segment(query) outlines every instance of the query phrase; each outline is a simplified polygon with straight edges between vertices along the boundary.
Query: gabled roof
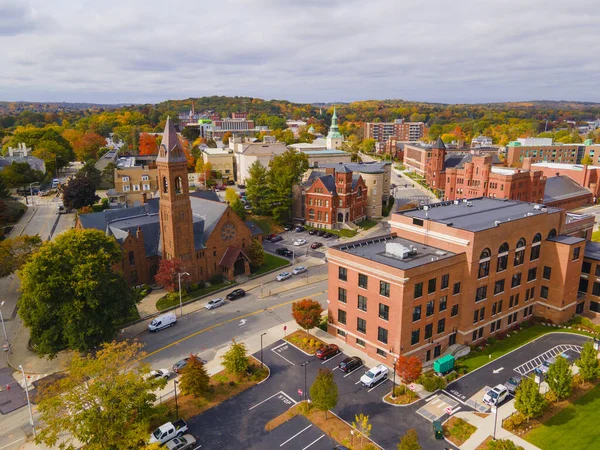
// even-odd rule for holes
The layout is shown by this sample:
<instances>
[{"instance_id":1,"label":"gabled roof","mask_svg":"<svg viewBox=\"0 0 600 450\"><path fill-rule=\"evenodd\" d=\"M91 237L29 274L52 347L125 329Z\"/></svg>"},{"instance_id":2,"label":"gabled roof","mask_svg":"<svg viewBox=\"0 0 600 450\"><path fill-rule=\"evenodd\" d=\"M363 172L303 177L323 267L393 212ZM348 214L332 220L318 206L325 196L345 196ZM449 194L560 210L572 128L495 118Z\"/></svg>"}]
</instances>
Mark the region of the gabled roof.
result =
<instances>
[{"instance_id":1,"label":"gabled roof","mask_svg":"<svg viewBox=\"0 0 600 450\"><path fill-rule=\"evenodd\" d=\"M198 190L190 192L190 197L200 198L201 199L219 202L221 201L216 192L211 190Z\"/></svg>"},{"instance_id":2,"label":"gabled roof","mask_svg":"<svg viewBox=\"0 0 600 450\"><path fill-rule=\"evenodd\" d=\"M323 184L328 191L333 194L336 194L336 189L335 180L333 176L329 174L319 177L319 179Z\"/></svg>"},{"instance_id":3,"label":"gabled roof","mask_svg":"<svg viewBox=\"0 0 600 450\"><path fill-rule=\"evenodd\" d=\"M567 176L561 176L547 177L544 194L544 203L549 203L570 198L588 195L592 193L587 189L583 187Z\"/></svg>"},{"instance_id":4,"label":"gabled roof","mask_svg":"<svg viewBox=\"0 0 600 450\"><path fill-rule=\"evenodd\" d=\"M360 178L361 178L360 174L353 174L352 177L352 190L354 190L357 185Z\"/></svg>"},{"instance_id":5,"label":"gabled roof","mask_svg":"<svg viewBox=\"0 0 600 450\"><path fill-rule=\"evenodd\" d=\"M446 149L446 147L441 137L438 137L437 141L436 142L433 146L432 149Z\"/></svg>"},{"instance_id":6,"label":"gabled roof","mask_svg":"<svg viewBox=\"0 0 600 450\"><path fill-rule=\"evenodd\" d=\"M263 233L263 231L252 221L245 221L246 226L250 229L252 237L253 236L262 235Z\"/></svg>"},{"instance_id":7,"label":"gabled roof","mask_svg":"<svg viewBox=\"0 0 600 450\"><path fill-rule=\"evenodd\" d=\"M248 261L250 261L249 257L238 247L228 247L221 259L219 263L219 266L230 268L234 265L239 256L242 255L242 257Z\"/></svg>"},{"instance_id":8,"label":"gabled roof","mask_svg":"<svg viewBox=\"0 0 600 450\"><path fill-rule=\"evenodd\" d=\"M186 156L178 137L173 123L168 116L165 126L165 130L164 130L158 156L156 160L158 162L187 162Z\"/></svg>"}]
</instances>

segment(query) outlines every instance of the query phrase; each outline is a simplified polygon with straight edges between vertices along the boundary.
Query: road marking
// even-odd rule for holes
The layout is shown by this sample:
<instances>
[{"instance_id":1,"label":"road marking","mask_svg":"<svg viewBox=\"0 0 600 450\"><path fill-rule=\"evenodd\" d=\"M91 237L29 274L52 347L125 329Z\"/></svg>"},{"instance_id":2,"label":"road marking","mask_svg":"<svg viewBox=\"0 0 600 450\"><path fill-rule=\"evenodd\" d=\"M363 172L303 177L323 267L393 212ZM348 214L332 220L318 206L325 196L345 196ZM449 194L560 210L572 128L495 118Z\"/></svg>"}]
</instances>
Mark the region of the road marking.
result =
<instances>
[{"instance_id":1,"label":"road marking","mask_svg":"<svg viewBox=\"0 0 600 450\"><path fill-rule=\"evenodd\" d=\"M350 372L343 376L345 377L343 378L347 377L353 373L358 370L362 367L363 367L362 363L361 365L357 367L357 368Z\"/></svg>"},{"instance_id":2,"label":"road marking","mask_svg":"<svg viewBox=\"0 0 600 450\"><path fill-rule=\"evenodd\" d=\"M0 447L0 450L8 447L16 443L17 442L18 442L25 439L23 436L22 438L20 438L2 447Z\"/></svg>"},{"instance_id":3,"label":"road marking","mask_svg":"<svg viewBox=\"0 0 600 450\"><path fill-rule=\"evenodd\" d=\"M246 321L246 319L241 319L239 323L239 326L241 326L245 325Z\"/></svg>"},{"instance_id":4,"label":"road marking","mask_svg":"<svg viewBox=\"0 0 600 450\"><path fill-rule=\"evenodd\" d=\"M325 434L324 434L318 438L307 446L302 449L302 450L306 450L307 449L317 442L325 436Z\"/></svg>"},{"instance_id":5,"label":"road marking","mask_svg":"<svg viewBox=\"0 0 600 450\"><path fill-rule=\"evenodd\" d=\"M274 354L280 357L292 365L296 365L294 363L286 358L282 355L277 352L273 349L270 350L273 351Z\"/></svg>"},{"instance_id":6,"label":"road marking","mask_svg":"<svg viewBox=\"0 0 600 450\"><path fill-rule=\"evenodd\" d=\"M501 368L494 370L493 371L494 374L497 374L504 369L502 366Z\"/></svg>"},{"instance_id":7,"label":"road marking","mask_svg":"<svg viewBox=\"0 0 600 450\"><path fill-rule=\"evenodd\" d=\"M369 389L368 392L370 392L375 389L384 384L388 381L390 381L386 378L385 380L379 383L375 386Z\"/></svg>"},{"instance_id":8,"label":"road marking","mask_svg":"<svg viewBox=\"0 0 600 450\"><path fill-rule=\"evenodd\" d=\"M355 385L360 383L361 382L360 379L355 383Z\"/></svg>"},{"instance_id":9,"label":"road marking","mask_svg":"<svg viewBox=\"0 0 600 450\"><path fill-rule=\"evenodd\" d=\"M280 447L281 447L299 435L303 432L312 427L312 423L305 428L287 440L281 444L280 443Z\"/></svg>"},{"instance_id":10,"label":"road marking","mask_svg":"<svg viewBox=\"0 0 600 450\"><path fill-rule=\"evenodd\" d=\"M338 367L340 366L337 366L331 370L334 371L340 368Z\"/></svg>"},{"instance_id":11,"label":"road marking","mask_svg":"<svg viewBox=\"0 0 600 450\"><path fill-rule=\"evenodd\" d=\"M275 309L289 305L304 298L304 296L296 299L285 302L263 309L232 318L222 322L197 331L175 341L165 346L147 354L142 357L141 360L148 358L189 339L203 333L232 322L238 321L243 318L248 317L262 313L266 311ZM327 290L313 294L314 297L328 292Z\"/></svg>"},{"instance_id":12,"label":"road marking","mask_svg":"<svg viewBox=\"0 0 600 450\"><path fill-rule=\"evenodd\" d=\"M277 346L272 348L271 350L273 351L283 346L288 345L289 345L288 342L285 342Z\"/></svg>"},{"instance_id":13,"label":"road marking","mask_svg":"<svg viewBox=\"0 0 600 450\"><path fill-rule=\"evenodd\" d=\"M337 357L342 355L342 352L340 352L334 356L333 357L322 362L321 364L324 364L332 360Z\"/></svg>"},{"instance_id":14,"label":"road marking","mask_svg":"<svg viewBox=\"0 0 600 450\"><path fill-rule=\"evenodd\" d=\"M282 391L279 391L266 399L255 405L249 408L249 411L257 407L274 397L281 394L285 396L289 399L296 404L297 402L294 400L289 396Z\"/></svg>"},{"instance_id":15,"label":"road marking","mask_svg":"<svg viewBox=\"0 0 600 450\"><path fill-rule=\"evenodd\" d=\"M452 415L456 412L461 409L461 406L459 406L455 408L451 411L451 415Z\"/></svg>"}]
</instances>

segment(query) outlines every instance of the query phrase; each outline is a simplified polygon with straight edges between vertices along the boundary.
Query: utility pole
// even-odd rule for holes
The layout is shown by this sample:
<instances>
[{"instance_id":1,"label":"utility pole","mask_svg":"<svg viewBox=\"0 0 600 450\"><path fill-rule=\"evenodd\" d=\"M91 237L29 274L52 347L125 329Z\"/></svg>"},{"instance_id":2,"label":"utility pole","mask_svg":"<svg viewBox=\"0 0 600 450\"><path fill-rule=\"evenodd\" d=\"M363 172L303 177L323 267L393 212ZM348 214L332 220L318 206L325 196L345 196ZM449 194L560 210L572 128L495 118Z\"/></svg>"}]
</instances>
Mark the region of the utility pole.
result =
<instances>
[{"instance_id":1,"label":"utility pole","mask_svg":"<svg viewBox=\"0 0 600 450\"><path fill-rule=\"evenodd\" d=\"M22 365L19 365L19 369L21 370L23 377L25 385L25 389L26 397L28 405L30 420L30 424L32 428L33 432L34 438L36 437L36 432L32 413L32 409L28 391L28 384L26 376L23 368Z\"/></svg>"},{"instance_id":2,"label":"utility pole","mask_svg":"<svg viewBox=\"0 0 600 450\"><path fill-rule=\"evenodd\" d=\"M183 317L182 299L181 282L181 275L185 275L189 276L190 274L186 272L181 272L183 273L178 273L179 294L180 304L181 317Z\"/></svg>"}]
</instances>

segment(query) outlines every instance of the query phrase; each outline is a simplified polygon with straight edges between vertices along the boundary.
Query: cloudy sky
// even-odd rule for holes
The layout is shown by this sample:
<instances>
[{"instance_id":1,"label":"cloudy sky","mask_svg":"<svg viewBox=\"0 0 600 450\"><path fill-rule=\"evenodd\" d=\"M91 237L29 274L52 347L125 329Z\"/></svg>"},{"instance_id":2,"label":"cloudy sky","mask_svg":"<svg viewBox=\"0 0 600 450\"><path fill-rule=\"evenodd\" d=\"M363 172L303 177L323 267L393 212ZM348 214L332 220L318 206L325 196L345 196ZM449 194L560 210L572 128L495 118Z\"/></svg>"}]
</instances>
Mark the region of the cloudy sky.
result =
<instances>
[{"instance_id":1,"label":"cloudy sky","mask_svg":"<svg viewBox=\"0 0 600 450\"><path fill-rule=\"evenodd\" d=\"M517 101L534 99L600 101L600 11L597 0L437 0L419 1L397 0L162 0L0 0L0 100L96 102L100 103L145 102L210 95L243 95L305 102L400 98L410 100L449 102Z\"/></svg>"}]
</instances>

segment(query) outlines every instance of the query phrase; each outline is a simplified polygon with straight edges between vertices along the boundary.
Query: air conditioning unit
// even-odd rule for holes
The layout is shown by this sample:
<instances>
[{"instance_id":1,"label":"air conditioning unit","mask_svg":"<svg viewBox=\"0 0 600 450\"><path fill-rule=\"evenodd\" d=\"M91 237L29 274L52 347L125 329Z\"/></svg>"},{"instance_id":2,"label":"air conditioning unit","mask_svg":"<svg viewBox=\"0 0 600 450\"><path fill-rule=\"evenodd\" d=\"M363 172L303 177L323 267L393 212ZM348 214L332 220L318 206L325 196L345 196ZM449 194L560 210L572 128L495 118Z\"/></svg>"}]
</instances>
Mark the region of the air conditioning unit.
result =
<instances>
[{"instance_id":1,"label":"air conditioning unit","mask_svg":"<svg viewBox=\"0 0 600 450\"><path fill-rule=\"evenodd\" d=\"M534 204L534 210L539 210L541 209L541 205L536 204L535 206Z\"/></svg>"}]
</instances>

